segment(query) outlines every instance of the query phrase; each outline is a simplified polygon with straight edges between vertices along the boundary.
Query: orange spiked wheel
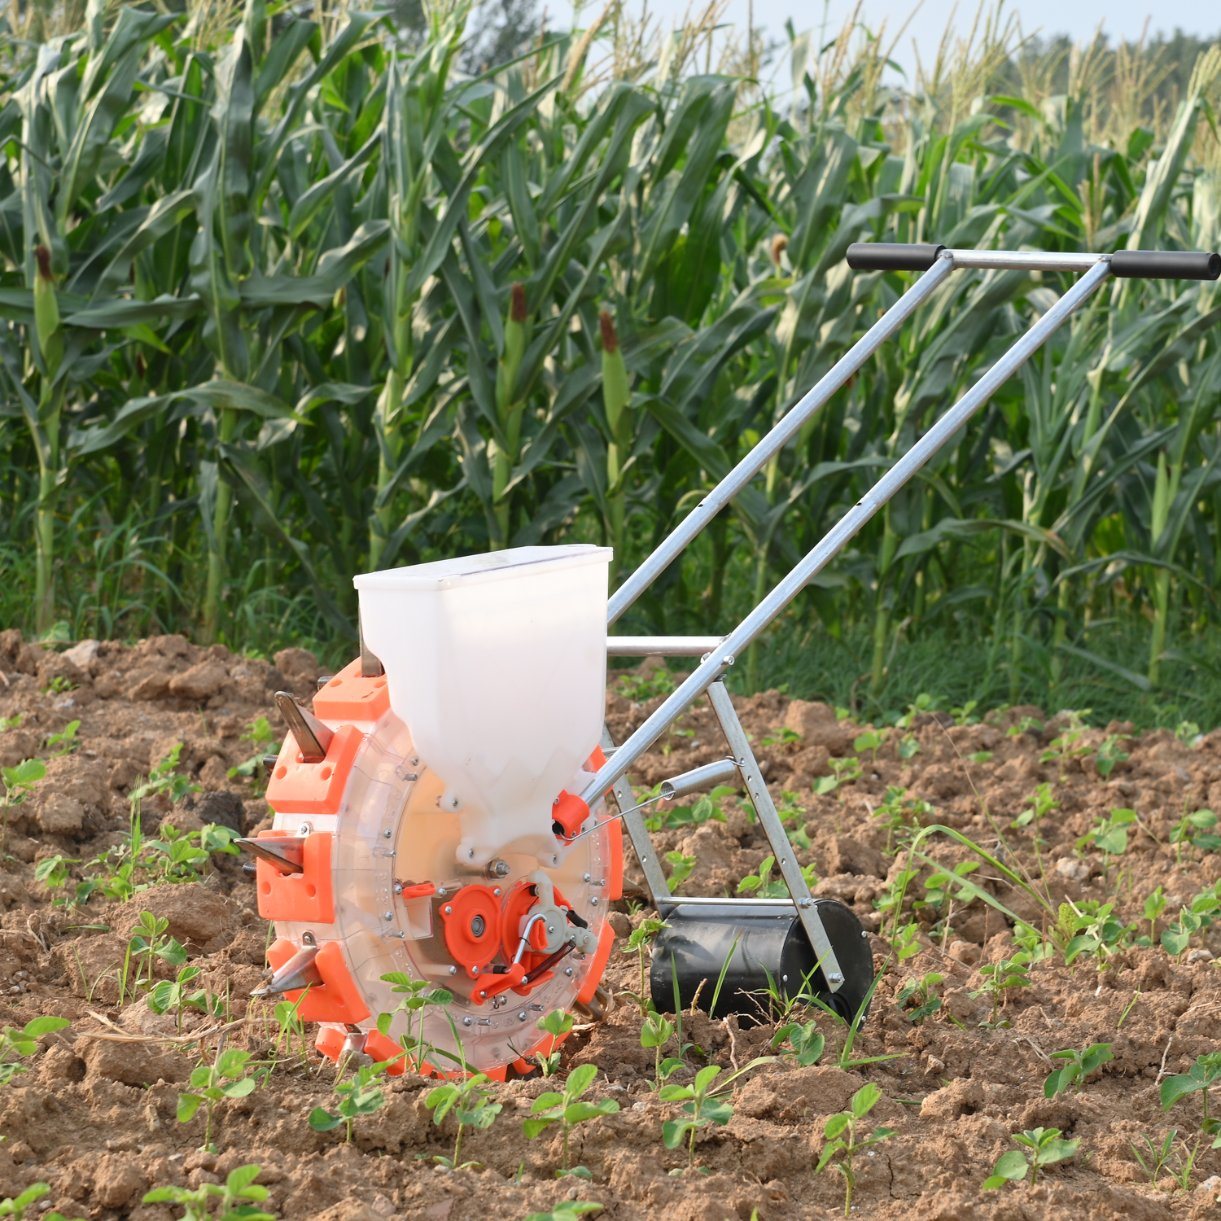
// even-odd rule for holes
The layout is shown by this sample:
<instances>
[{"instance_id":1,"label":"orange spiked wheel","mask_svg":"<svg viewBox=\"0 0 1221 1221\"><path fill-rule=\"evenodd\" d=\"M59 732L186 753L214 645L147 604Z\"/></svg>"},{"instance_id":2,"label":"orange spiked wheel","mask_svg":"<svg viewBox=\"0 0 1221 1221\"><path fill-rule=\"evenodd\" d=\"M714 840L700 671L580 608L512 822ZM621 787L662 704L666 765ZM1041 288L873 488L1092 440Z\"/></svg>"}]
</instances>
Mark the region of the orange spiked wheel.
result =
<instances>
[{"instance_id":1,"label":"orange spiked wheel","mask_svg":"<svg viewBox=\"0 0 1221 1221\"><path fill-rule=\"evenodd\" d=\"M622 885L622 842L619 824L595 806L583 826L557 834L558 864L546 864L510 844L484 871L465 868L456 861L462 818L442 805L445 783L415 754L409 731L390 709L384 677L362 677L356 660L324 685L314 699L314 716L333 732L322 761L306 762L290 733L274 768L266 796L276 814L267 842L288 838L295 845L291 869L281 866L272 852L256 857L259 912L275 924L274 971L264 993L308 1000L304 1007L321 1026L317 1046L333 1058L355 1049L382 1061L400 1055L400 1036L426 1048L410 1062L427 1074L453 1072L455 1065L497 1076L522 1065L545 1037L536 1022L551 1010L575 1008L598 988L612 937L605 918ZM399 1007L404 995L387 976L421 982L453 998L409 1013ZM388 1039L377 1035L378 1015L393 1014ZM569 789L580 792L593 772L581 769ZM587 770L603 760L599 749L589 757Z\"/></svg>"}]
</instances>

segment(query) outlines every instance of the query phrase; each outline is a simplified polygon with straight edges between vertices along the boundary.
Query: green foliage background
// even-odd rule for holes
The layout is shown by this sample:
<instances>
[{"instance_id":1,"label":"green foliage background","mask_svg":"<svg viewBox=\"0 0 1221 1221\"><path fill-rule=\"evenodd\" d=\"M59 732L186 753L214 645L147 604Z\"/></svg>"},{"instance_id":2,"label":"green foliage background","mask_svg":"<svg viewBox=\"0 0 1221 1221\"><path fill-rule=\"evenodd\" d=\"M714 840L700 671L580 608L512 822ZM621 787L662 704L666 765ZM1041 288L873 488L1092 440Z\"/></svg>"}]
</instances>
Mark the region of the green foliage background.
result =
<instances>
[{"instance_id":1,"label":"green foliage background","mask_svg":"<svg viewBox=\"0 0 1221 1221\"><path fill-rule=\"evenodd\" d=\"M676 43L594 75L595 38L548 37L512 63L475 76L463 59L464 14L432 13L426 36L404 36L387 17L355 12L317 20L254 0L229 24L152 9L88 7L80 31L37 43L7 39L0 81L0 623L75 637L178 630L258 648L352 640L352 572L501 546L575 539L611 541L624 574L904 289L907 277L850 274L842 254L858 238L1033 249L1215 248L1219 232L1221 49L1211 45L1178 77L1141 58L1070 56L1043 75L986 55L941 65L919 91L896 92L872 43L791 44L792 86L779 101L738 75L698 73ZM1216 537L1221 516L1221 304L1215 284L1112 282L991 404L953 451L898 497L789 617L775 647L749 663L750 679L893 702L907 687L1109 708L1220 719ZM623 629L726 630L1067 285L1055 276L962 273L822 412L624 622Z\"/></svg>"}]
</instances>

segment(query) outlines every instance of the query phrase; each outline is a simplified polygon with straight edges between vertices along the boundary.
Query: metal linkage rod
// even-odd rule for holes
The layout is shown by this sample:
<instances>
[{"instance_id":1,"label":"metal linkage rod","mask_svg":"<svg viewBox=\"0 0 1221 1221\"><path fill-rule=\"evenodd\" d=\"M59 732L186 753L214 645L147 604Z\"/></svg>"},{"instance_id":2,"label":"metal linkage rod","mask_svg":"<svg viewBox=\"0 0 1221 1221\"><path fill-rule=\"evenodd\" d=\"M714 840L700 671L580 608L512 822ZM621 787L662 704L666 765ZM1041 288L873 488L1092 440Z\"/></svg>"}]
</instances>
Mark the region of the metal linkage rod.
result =
<instances>
[{"instance_id":1,"label":"metal linkage rod","mask_svg":"<svg viewBox=\"0 0 1221 1221\"><path fill-rule=\"evenodd\" d=\"M691 511L611 596L608 607L608 623L613 624L640 597L714 517L724 507L891 336L949 275L955 264L943 255L828 371Z\"/></svg>"},{"instance_id":2,"label":"metal linkage rod","mask_svg":"<svg viewBox=\"0 0 1221 1221\"><path fill-rule=\"evenodd\" d=\"M1061 271L1081 273L1090 269L1101 259L1109 257L1093 253L1014 251L985 251L970 249L953 249L948 252L952 257L956 269L1001 269L1025 271Z\"/></svg>"},{"instance_id":3,"label":"metal linkage rod","mask_svg":"<svg viewBox=\"0 0 1221 1221\"><path fill-rule=\"evenodd\" d=\"M927 431L832 528L798 564L645 721L622 744L580 795L590 806L637 762L659 736L723 671L766 628L819 572L845 547L859 531L932 457L936 455L1005 381L1013 374L1106 279L1110 272L1106 257L1096 260L1089 270ZM951 260L942 255L937 264L949 266Z\"/></svg>"}]
</instances>

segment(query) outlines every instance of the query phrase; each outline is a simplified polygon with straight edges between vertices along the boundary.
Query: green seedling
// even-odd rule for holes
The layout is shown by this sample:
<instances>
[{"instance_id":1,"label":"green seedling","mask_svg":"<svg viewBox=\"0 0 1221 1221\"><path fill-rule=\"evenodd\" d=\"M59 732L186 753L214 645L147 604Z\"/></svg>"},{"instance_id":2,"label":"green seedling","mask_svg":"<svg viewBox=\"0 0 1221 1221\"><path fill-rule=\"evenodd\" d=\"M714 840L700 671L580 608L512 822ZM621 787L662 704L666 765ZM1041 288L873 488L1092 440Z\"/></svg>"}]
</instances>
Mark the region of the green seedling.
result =
<instances>
[{"instance_id":1,"label":"green seedling","mask_svg":"<svg viewBox=\"0 0 1221 1221\"><path fill-rule=\"evenodd\" d=\"M771 1060L766 1056L754 1060L719 1081L722 1070L718 1065L706 1065L697 1072L693 1081L688 1084L670 1084L663 1086L659 1093L660 1101L681 1103L680 1117L663 1123L663 1142L666 1148L674 1150L686 1142L688 1155L688 1168L694 1164L696 1138L700 1130L712 1125L724 1126L732 1118L733 1108L727 1096L734 1082L755 1068Z\"/></svg>"},{"instance_id":2,"label":"green seedling","mask_svg":"<svg viewBox=\"0 0 1221 1221\"><path fill-rule=\"evenodd\" d=\"M382 976L382 981L390 984L393 992L402 998L392 1012L379 1014L376 1022L379 1032L389 1038L397 1014L406 1014L406 1029L398 1041L411 1062L419 1066L424 1064L436 1050L423 1039L428 1009L436 1007L444 1008L453 1003L453 994L445 989L435 987L426 981L416 979L402 972L391 972ZM465 1067L464 1062L459 1058L460 1066Z\"/></svg>"},{"instance_id":3,"label":"green seedling","mask_svg":"<svg viewBox=\"0 0 1221 1221\"><path fill-rule=\"evenodd\" d=\"M649 948L656 936L665 926L665 921L655 917L645 917L633 928L624 945L624 953L635 953L638 958L640 981L640 989L637 999L643 1012L647 1012L647 971Z\"/></svg>"},{"instance_id":4,"label":"green seedling","mask_svg":"<svg viewBox=\"0 0 1221 1221\"><path fill-rule=\"evenodd\" d=\"M761 862L758 873L745 876L739 883L737 889L737 894L753 894L758 897L775 898L788 894L788 889L783 879L772 875L776 865L774 856L769 855ZM815 867L812 863L802 867L801 873L807 884L812 887L818 880Z\"/></svg>"},{"instance_id":5,"label":"green seedling","mask_svg":"<svg viewBox=\"0 0 1221 1221\"><path fill-rule=\"evenodd\" d=\"M355 1122L360 1117L374 1113L385 1104L385 1094L380 1084L386 1065L361 1065L354 1073L336 1082L333 1089L339 1099L334 1112L318 1107L313 1109L308 1118L309 1126L317 1132L328 1132L344 1125L346 1143L351 1143Z\"/></svg>"},{"instance_id":6,"label":"green seedling","mask_svg":"<svg viewBox=\"0 0 1221 1221\"><path fill-rule=\"evenodd\" d=\"M30 1208L36 1205L50 1193L50 1186L42 1181L33 1184L15 1197L7 1197L0 1201L0 1218L10 1218L14 1221L24 1221ZM40 1221L70 1221L63 1214L56 1210L42 1212L35 1208ZM83 1221L83 1218L75 1218L71 1221Z\"/></svg>"},{"instance_id":7,"label":"green seedling","mask_svg":"<svg viewBox=\"0 0 1221 1221\"><path fill-rule=\"evenodd\" d=\"M935 712L938 707L945 706L945 698L924 692L917 694L915 700L908 706L906 711L895 720L895 727L901 729L910 729L914 726L917 719L930 713Z\"/></svg>"},{"instance_id":8,"label":"green seedling","mask_svg":"<svg viewBox=\"0 0 1221 1221\"><path fill-rule=\"evenodd\" d=\"M942 1008L942 999L939 993L939 987L944 981L944 975L931 971L918 979L908 979L902 984L896 996L896 1005L913 1024L919 1024Z\"/></svg>"},{"instance_id":9,"label":"green seedling","mask_svg":"<svg viewBox=\"0 0 1221 1221\"><path fill-rule=\"evenodd\" d=\"M1032 960L1031 954L1026 951L1019 951L1009 958L978 968L983 981L980 988L970 993L974 997L985 995L989 997L992 1007L989 1023L995 1025L998 1009L1004 1008L1010 992L1032 985L1028 970Z\"/></svg>"},{"instance_id":10,"label":"green seedling","mask_svg":"<svg viewBox=\"0 0 1221 1221\"><path fill-rule=\"evenodd\" d=\"M156 959L161 959L177 970L185 964L187 956L183 945L168 934L169 921L145 909L139 915L136 927L127 945L119 983L121 1004L125 1002L129 989L132 995L153 986ZM133 963L135 968L134 980L131 974Z\"/></svg>"},{"instance_id":11,"label":"green seedling","mask_svg":"<svg viewBox=\"0 0 1221 1221\"><path fill-rule=\"evenodd\" d=\"M634 702L644 702L668 695L674 690L676 683L674 675L664 666L660 666L642 673L627 673L620 675L616 681L616 688L619 695Z\"/></svg>"},{"instance_id":12,"label":"green seedling","mask_svg":"<svg viewBox=\"0 0 1221 1221\"><path fill-rule=\"evenodd\" d=\"M35 880L43 884L50 890L64 889L70 879L69 865L80 864L79 858L70 858L57 854L42 859L37 864L34 872Z\"/></svg>"},{"instance_id":13,"label":"green seedling","mask_svg":"<svg viewBox=\"0 0 1221 1221\"><path fill-rule=\"evenodd\" d=\"M1103 970L1112 955L1130 943L1133 927L1113 917L1113 903L1102 903L1096 900L1085 900L1078 905L1070 901L1060 905L1057 920L1057 940L1063 947L1064 962L1069 965L1082 954L1094 957L1099 970Z\"/></svg>"},{"instance_id":14,"label":"green seedling","mask_svg":"<svg viewBox=\"0 0 1221 1221\"><path fill-rule=\"evenodd\" d=\"M1186 1073L1170 1076L1162 1081L1159 1093L1162 1109L1167 1110L1181 1099L1195 1093L1202 1094L1203 1120L1205 1125L1210 1125L1210 1089L1221 1080L1221 1050L1199 1055Z\"/></svg>"},{"instance_id":15,"label":"green seedling","mask_svg":"<svg viewBox=\"0 0 1221 1221\"><path fill-rule=\"evenodd\" d=\"M296 1001L282 1000L273 1005L272 1015L276 1025L274 1044L277 1054L284 1054L290 1052L294 1044L302 1058L309 1059L310 1043L307 1037L305 1025L299 1014L299 1010L306 993L303 991Z\"/></svg>"},{"instance_id":16,"label":"green seedling","mask_svg":"<svg viewBox=\"0 0 1221 1221\"><path fill-rule=\"evenodd\" d=\"M45 778L46 770L45 764L40 759L27 759L15 765L0 767L0 782L3 786L3 801L0 805L0 812L3 816L0 826L0 851L3 851L6 844L10 810L22 802L38 782Z\"/></svg>"},{"instance_id":17,"label":"green seedling","mask_svg":"<svg viewBox=\"0 0 1221 1221\"><path fill-rule=\"evenodd\" d=\"M1087 728L1085 720L1090 714L1090 709L1078 711L1069 710L1062 714L1066 718L1068 723L1064 731L1056 737L1040 755L1040 763L1056 762L1062 770L1066 760L1081 757L1089 753L1089 746L1080 742Z\"/></svg>"},{"instance_id":18,"label":"green seedling","mask_svg":"<svg viewBox=\"0 0 1221 1221\"><path fill-rule=\"evenodd\" d=\"M1080 1092L1089 1076L1114 1059L1111 1043L1096 1043L1083 1050L1068 1049L1052 1052L1050 1058L1054 1061L1062 1061L1061 1067L1052 1071L1044 1081L1044 1096L1050 1098L1073 1087Z\"/></svg>"},{"instance_id":19,"label":"green seedling","mask_svg":"<svg viewBox=\"0 0 1221 1221\"><path fill-rule=\"evenodd\" d=\"M56 758L74 753L79 744L77 737L81 722L77 719L68 723L62 731L48 735L45 741L45 746Z\"/></svg>"},{"instance_id":20,"label":"green seedling","mask_svg":"<svg viewBox=\"0 0 1221 1221\"><path fill-rule=\"evenodd\" d=\"M6 1086L18 1075L27 1071L27 1065L21 1062L32 1057L37 1053L39 1041L42 1037L63 1029L70 1025L69 1019L56 1016L45 1016L32 1019L19 1029L6 1026L0 1030L0 1087Z\"/></svg>"},{"instance_id":21,"label":"green seedling","mask_svg":"<svg viewBox=\"0 0 1221 1221\"><path fill-rule=\"evenodd\" d=\"M603 1210L604 1206L598 1202L579 1200L566 1200L558 1202L550 1211L529 1213L523 1221L570 1221L574 1218L581 1216L594 1214Z\"/></svg>"},{"instance_id":22,"label":"green seedling","mask_svg":"<svg viewBox=\"0 0 1221 1221\"><path fill-rule=\"evenodd\" d=\"M771 1041L771 1049L785 1055L791 1055L800 1067L810 1067L818 1064L825 1049L825 1038L814 1022L803 1022L791 1021L779 1026Z\"/></svg>"},{"instance_id":23,"label":"green seedling","mask_svg":"<svg viewBox=\"0 0 1221 1221\"><path fill-rule=\"evenodd\" d=\"M696 866L696 858L673 849L665 854L665 860L669 867L668 882L672 888L679 888L689 877Z\"/></svg>"},{"instance_id":24,"label":"green seedling","mask_svg":"<svg viewBox=\"0 0 1221 1221\"><path fill-rule=\"evenodd\" d=\"M1143 919L1149 923L1149 930L1148 940L1151 945L1156 939L1156 923L1166 909L1167 901L1163 888L1159 886L1145 898L1142 910Z\"/></svg>"},{"instance_id":25,"label":"green seedling","mask_svg":"<svg viewBox=\"0 0 1221 1221\"><path fill-rule=\"evenodd\" d=\"M787 727L783 727L778 730L771 731L761 739L761 746L768 747L800 742L801 734Z\"/></svg>"},{"instance_id":26,"label":"green seedling","mask_svg":"<svg viewBox=\"0 0 1221 1221\"><path fill-rule=\"evenodd\" d=\"M908 886L919 875L916 869L901 869L886 886L875 901L875 908L884 918L889 917L891 924L891 934L893 938L903 911L903 906Z\"/></svg>"},{"instance_id":27,"label":"green seedling","mask_svg":"<svg viewBox=\"0 0 1221 1221\"><path fill-rule=\"evenodd\" d=\"M6 716L0 716L0 732L6 732L12 729L20 727L24 718L19 713Z\"/></svg>"},{"instance_id":28,"label":"green seedling","mask_svg":"<svg viewBox=\"0 0 1221 1221\"><path fill-rule=\"evenodd\" d=\"M1130 809L1112 809L1107 818L1099 821L1087 834L1077 841L1076 845L1078 853L1083 853L1093 846L1107 857L1122 855L1128 848L1128 828L1137 825L1139 821L1135 811Z\"/></svg>"},{"instance_id":29,"label":"green seedling","mask_svg":"<svg viewBox=\"0 0 1221 1221\"><path fill-rule=\"evenodd\" d=\"M230 779L241 777L251 777L261 773L263 765L263 759L272 749L276 745L277 733L266 716L261 715L251 721L246 732L241 736L240 741L250 743L253 753L242 762L229 769L227 774Z\"/></svg>"},{"instance_id":30,"label":"green seedling","mask_svg":"<svg viewBox=\"0 0 1221 1221\"><path fill-rule=\"evenodd\" d=\"M1042 782L1036 788L1034 792L1027 800L1027 805L1019 815L1012 821L1011 826L1015 828L1028 826L1060 808L1060 804L1055 797L1053 787L1049 782Z\"/></svg>"},{"instance_id":31,"label":"green seedling","mask_svg":"<svg viewBox=\"0 0 1221 1221\"><path fill-rule=\"evenodd\" d=\"M982 1184L983 1190L996 1190L1010 1183L1028 1181L1032 1187L1037 1181L1040 1172L1051 1166L1072 1158L1078 1150L1079 1140L1064 1140L1059 1129L1036 1128L1013 1134L1011 1138L1020 1148L1003 1153L993 1168L993 1172Z\"/></svg>"},{"instance_id":32,"label":"green seedling","mask_svg":"<svg viewBox=\"0 0 1221 1221\"><path fill-rule=\"evenodd\" d=\"M214 1112L218 1103L247 1096L258 1087L258 1079L249 1071L252 1053L243 1049L230 1048L218 1050L212 1063L198 1065L193 1069L188 1082L188 1091L178 1096L177 1117L179 1123L189 1123L202 1107L205 1115L205 1129L202 1149L212 1149L211 1140Z\"/></svg>"},{"instance_id":33,"label":"green seedling","mask_svg":"<svg viewBox=\"0 0 1221 1221\"><path fill-rule=\"evenodd\" d=\"M929 876L924 883L925 897L922 905L939 910L946 909L945 919L948 926L949 914L955 902L964 903L970 902L977 892L975 886L963 885L963 880L979 869L979 861L964 860L947 871L941 870Z\"/></svg>"},{"instance_id":34,"label":"green seedling","mask_svg":"<svg viewBox=\"0 0 1221 1221\"><path fill-rule=\"evenodd\" d=\"M901 963L914 956L920 952L921 948L919 937L919 925L913 920L897 928L891 941L892 947L897 961Z\"/></svg>"},{"instance_id":35,"label":"green seedling","mask_svg":"<svg viewBox=\"0 0 1221 1221\"><path fill-rule=\"evenodd\" d=\"M561 1175L570 1174L570 1137L574 1128L593 1119L618 1112L619 1104L616 1100L589 1101L584 1096L592 1086L597 1074L596 1065L586 1064L575 1068L570 1072L562 1092L550 1091L539 1095L532 1104L529 1118L523 1122L523 1132L527 1139L536 1139L553 1126L559 1126L561 1138Z\"/></svg>"},{"instance_id":36,"label":"green seedling","mask_svg":"<svg viewBox=\"0 0 1221 1221\"><path fill-rule=\"evenodd\" d=\"M147 777L130 792L129 801L133 813L137 813L146 799L153 796L164 796L172 805L190 793L201 791L201 786L177 770L181 761L183 745L180 741L150 770Z\"/></svg>"},{"instance_id":37,"label":"green seedling","mask_svg":"<svg viewBox=\"0 0 1221 1221\"><path fill-rule=\"evenodd\" d=\"M258 1207L269 1198L269 1190L255 1182L262 1169L257 1163L236 1167L228 1174L224 1184L203 1183L194 1189L171 1186L156 1187L145 1194L142 1202L146 1204L172 1204L184 1208L183 1221L275 1221L275 1214L263 1211Z\"/></svg>"},{"instance_id":38,"label":"green seedling","mask_svg":"<svg viewBox=\"0 0 1221 1221\"><path fill-rule=\"evenodd\" d=\"M537 1022L538 1029L551 1036L550 1052L535 1052L535 1057L544 1078L551 1077L558 1069L561 1058L559 1043L574 1027L576 1018L570 1013L560 1008L549 1013Z\"/></svg>"},{"instance_id":39,"label":"green seedling","mask_svg":"<svg viewBox=\"0 0 1221 1221\"><path fill-rule=\"evenodd\" d=\"M666 828L693 825L698 826L710 821L725 821L723 803L726 798L737 795L737 788L723 784L699 796L691 806L677 806L663 809L646 817L646 825L651 832ZM648 797L656 796L655 792L649 792Z\"/></svg>"},{"instance_id":40,"label":"green seedling","mask_svg":"<svg viewBox=\"0 0 1221 1221\"><path fill-rule=\"evenodd\" d=\"M780 795L780 799L776 806L778 816L787 827L794 827L802 821L806 814L806 810L798 794L790 790L783 790ZM804 828L800 828L800 834L804 836ZM809 847L808 838L805 847Z\"/></svg>"},{"instance_id":41,"label":"green seedling","mask_svg":"<svg viewBox=\"0 0 1221 1221\"><path fill-rule=\"evenodd\" d=\"M75 684L66 675L56 675L51 678L44 689L44 694L65 694L75 689Z\"/></svg>"},{"instance_id":42,"label":"green seedling","mask_svg":"<svg viewBox=\"0 0 1221 1221\"><path fill-rule=\"evenodd\" d=\"M1122 748L1123 744L1129 740L1121 735L1111 734L1106 736L1104 740L1096 750L1094 762L1097 774L1104 779L1110 776L1117 764L1127 761L1129 756Z\"/></svg>"},{"instance_id":43,"label":"green seedling","mask_svg":"<svg viewBox=\"0 0 1221 1221\"><path fill-rule=\"evenodd\" d=\"M1177 725L1174 732L1176 740L1191 749L1198 749L1204 740L1199 724L1185 719Z\"/></svg>"},{"instance_id":44,"label":"green seedling","mask_svg":"<svg viewBox=\"0 0 1221 1221\"><path fill-rule=\"evenodd\" d=\"M154 1013L163 1014L173 1011L176 1018L176 1027L181 1032L183 1016L186 1010L193 1010L215 1017L223 1013L223 1004L220 998L205 988L192 986L199 979L201 972L197 966L184 966L179 969L174 980L162 980L153 985L146 998L148 1006Z\"/></svg>"},{"instance_id":45,"label":"green seedling","mask_svg":"<svg viewBox=\"0 0 1221 1221\"><path fill-rule=\"evenodd\" d=\"M431 1090L425 1099L425 1105L433 1114L433 1121L438 1127L452 1114L456 1127L453 1153L448 1157L438 1155L434 1160L448 1169L455 1170L476 1166L474 1162L461 1163L460 1156L464 1131L468 1128L478 1131L490 1128L504 1107L487 1088L490 1078L478 1072L470 1077L448 1082Z\"/></svg>"},{"instance_id":46,"label":"green seedling","mask_svg":"<svg viewBox=\"0 0 1221 1221\"><path fill-rule=\"evenodd\" d=\"M898 758L902 761L910 760L920 753L921 747L917 738L912 734L906 734L901 737L896 745L896 751Z\"/></svg>"},{"instance_id":47,"label":"green seedling","mask_svg":"<svg viewBox=\"0 0 1221 1221\"><path fill-rule=\"evenodd\" d=\"M1221 835L1217 834L1218 818L1216 813L1210 809L1200 809L1185 816L1171 830L1169 838L1171 844L1175 846L1175 854L1176 864L1182 864L1182 855L1184 844L1203 854L1221 850Z\"/></svg>"},{"instance_id":48,"label":"green seedling","mask_svg":"<svg viewBox=\"0 0 1221 1221\"><path fill-rule=\"evenodd\" d=\"M925 800L911 796L906 789L899 786L889 786L881 802L871 810L871 816L880 820L887 829L886 853L890 853L896 843L905 844L927 819L935 814L934 807Z\"/></svg>"},{"instance_id":49,"label":"green seedling","mask_svg":"<svg viewBox=\"0 0 1221 1221\"><path fill-rule=\"evenodd\" d=\"M685 1062L679 1057L662 1058L662 1050L676 1034L676 1025L663 1015L651 1010L645 1015L641 1030L640 1040L642 1048L655 1050L655 1088L660 1088L662 1082L669 1078Z\"/></svg>"},{"instance_id":50,"label":"green seedling","mask_svg":"<svg viewBox=\"0 0 1221 1221\"><path fill-rule=\"evenodd\" d=\"M894 1135L894 1130L884 1127L878 1127L867 1133L862 1131L862 1122L881 1099L882 1093L876 1084L869 1082L856 1091L850 1100L848 1109L829 1117L824 1124L823 1143L815 1173L821 1173L830 1166L843 1176L845 1183L844 1216L850 1214L857 1177L854 1161L860 1154Z\"/></svg>"},{"instance_id":51,"label":"green seedling","mask_svg":"<svg viewBox=\"0 0 1221 1221\"><path fill-rule=\"evenodd\" d=\"M859 779L863 773L860 758L854 756L847 758L833 758L829 760L830 774L816 779L813 786L813 792L818 795L829 795L842 785Z\"/></svg>"},{"instance_id":52,"label":"green seedling","mask_svg":"<svg viewBox=\"0 0 1221 1221\"><path fill-rule=\"evenodd\" d=\"M1185 952L1194 936L1207 929L1221 914L1221 881L1214 886L1194 896L1189 905L1181 908L1178 918L1161 933L1160 942L1167 952L1176 957Z\"/></svg>"},{"instance_id":53,"label":"green seedling","mask_svg":"<svg viewBox=\"0 0 1221 1221\"><path fill-rule=\"evenodd\" d=\"M858 755L868 752L872 762L876 762L878 751L884 743L889 731L885 728L875 729L871 728L865 730L854 739L853 748Z\"/></svg>"}]
</instances>

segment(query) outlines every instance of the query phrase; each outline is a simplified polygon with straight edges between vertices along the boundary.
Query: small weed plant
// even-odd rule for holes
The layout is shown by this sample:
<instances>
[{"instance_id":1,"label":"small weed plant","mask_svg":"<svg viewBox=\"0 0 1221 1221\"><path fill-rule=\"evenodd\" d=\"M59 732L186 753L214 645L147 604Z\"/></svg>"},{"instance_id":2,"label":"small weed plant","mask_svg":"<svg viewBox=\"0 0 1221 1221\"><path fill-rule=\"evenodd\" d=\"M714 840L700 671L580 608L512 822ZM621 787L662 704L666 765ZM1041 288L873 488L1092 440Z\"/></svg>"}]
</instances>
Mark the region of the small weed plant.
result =
<instances>
[{"instance_id":1,"label":"small weed plant","mask_svg":"<svg viewBox=\"0 0 1221 1221\"><path fill-rule=\"evenodd\" d=\"M550 1036L549 1050L536 1052L535 1059L544 1078L551 1077L558 1069L561 1057L558 1045L572 1030L576 1022L572 1014L562 1009L556 1009L538 1021L537 1026L544 1033Z\"/></svg>"},{"instance_id":2,"label":"small weed plant","mask_svg":"<svg viewBox=\"0 0 1221 1221\"><path fill-rule=\"evenodd\" d=\"M854 1093L846 1110L830 1116L824 1124L823 1144L815 1172L821 1173L831 1166L843 1177L845 1184L844 1216L850 1215L857 1179L856 1160L862 1153L893 1136L894 1130L880 1126L866 1133L863 1123L883 1095L876 1083L868 1082Z\"/></svg>"},{"instance_id":3,"label":"small weed plant","mask_svg":"<svg viewBox=\"0 0 1221 1221\"><path fill-rule=\"evenodd\" d=\"M1030 987L1031 981L1028 971L1032 961L1031 952L1020 950L1011 956L995 963L982 966L978 970L982 980L981 986L970 994L974 997L987 996L992 1007L988 1023L995 1026L999 1010L1004 1008L1010 994L1018 989Z\"/></svg>"}]
</instances>

